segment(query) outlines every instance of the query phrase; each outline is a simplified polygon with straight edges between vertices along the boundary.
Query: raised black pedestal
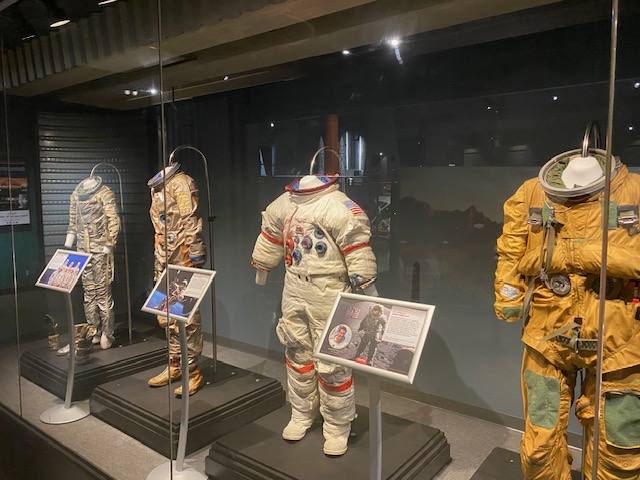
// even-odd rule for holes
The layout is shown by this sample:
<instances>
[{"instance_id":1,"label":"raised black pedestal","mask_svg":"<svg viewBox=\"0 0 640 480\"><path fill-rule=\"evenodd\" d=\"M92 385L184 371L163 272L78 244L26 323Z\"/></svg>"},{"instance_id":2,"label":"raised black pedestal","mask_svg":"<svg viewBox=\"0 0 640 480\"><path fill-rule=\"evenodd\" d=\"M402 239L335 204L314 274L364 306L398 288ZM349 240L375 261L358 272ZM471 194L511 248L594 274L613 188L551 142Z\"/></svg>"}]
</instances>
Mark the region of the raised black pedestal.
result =
<instances>
[{"instance_id":1,"label":"raised black pedestal","mask_svg":"<svg viewBox=\"0 0 640 480\"><path fill-rule=\"evenodd\" d=\"M290 406L286 406L250 424L220 438L213 443L206 461L205 473L211 478L216 480L277 479L321 480L334 479L364 480L369 478L369 445L368 410L364 407L358 407L358 417L352 425L352 435L347 453L340 457L328 457L323 454L323 439L321 426L318 421L301 441L289 443L282 439L281 434L290 417ZM413 479L426 480L432 478L451 460L449 444L441 431L396 417L382 414L382 479Z\"/></svg>"},{"instance_id":2,"label":"raised black pedestal","mask_svg":"<svg viewBox=\"0 0 640 480\"><path fill-rule=\"evenodd\" d=\"M200 366L206 382L204 387L190 398L188 440L186 450L187 455L210 444L213 440L282 406L285 401L285 393L280 383L276 380L219 362L214 376L211 359L201 359ZM169 418L169 400L168 387L150 388L147 384L147 380L161 371L157 368L148 370L102 385L95 390L90 400L91 413L168 458L176 455L179 430L181 401L172 394L171 406L172 412L171 425ZM172 383L172 390L180 386L180 380Z\"/></svg>"},{"instance_id":3,"label":"raised black pedestal","mask_svg":"<svg viewBox=\"0 0 640 480\"><path fill-rule=\"evenodd\" d=\"M471 480L523 480L520 464L520 456L518 452L513 452L496 446L492 451L472 477ZM572 471L572 480L580 480L580 473L576 471Z\"/></svg>"},{"instance_id":4,"label":"raised black pedestal","mask_svg":"<svg viewBox=\"0 0 640 480\"><path fill-rule=\"evenodd\" d=\"M95 346L86 362L76 364L72 401L87 399L96 386L148 368L166 363L166 342L151 335L144 337L140 336L135 343L130 345L124 344L114 344L111 349L101 350L99 345ZM69 361L67 356L57 356L55 351L50 350L46 347L38 347L24 352L20 359L21 375L60 398L65 399ZM59 346L66 345L62 340Z\"/></svg>"}]
</instances>

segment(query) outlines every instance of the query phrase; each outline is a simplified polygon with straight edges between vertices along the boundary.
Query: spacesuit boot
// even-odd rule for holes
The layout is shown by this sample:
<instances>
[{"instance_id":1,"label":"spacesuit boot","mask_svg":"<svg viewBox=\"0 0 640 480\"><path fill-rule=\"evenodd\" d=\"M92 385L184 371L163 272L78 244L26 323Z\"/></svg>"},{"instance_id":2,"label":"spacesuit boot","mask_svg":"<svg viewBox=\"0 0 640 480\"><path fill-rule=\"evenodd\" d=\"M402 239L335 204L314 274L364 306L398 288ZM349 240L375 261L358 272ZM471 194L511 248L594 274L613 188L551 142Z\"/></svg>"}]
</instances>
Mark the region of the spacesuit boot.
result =
<instances>
[{"instance_id":1,"label":"spacesuit boot","mask_svg":"<svg viewBox=\"0 0 640 480\"><path fill-rule=\"evenodd\" d=\"M48 329L48 348L51 350L57 350L59 347L59 334L57 330L58 325L56 320L49 314L45 314L44 318L47 323Z\"/></svg>"},{"instance_id":2,"label":"spacesuit boot","mask_svg":"<svg viewBox=\"0 0 640 480\"><path fill-rule=\"evenodd\" d=\"M169 378L172 382L181 378L181 373L180 360L172 358L170 362L170 366L165 368L161 373L155 376L148 380L148 385L152 387L161 387L169 384Z\"/></svg>"},{"instance_id":3,"label":"spacesuit boot","mask_svg":"<svg viewBox=\"0 0 640 480\"><path fill-rule=\"evenodd\" d=\"M190 366L189 373L188 390L190 396L195 393L203 386L204 380L201 371L197 365L195 366ZM174 390L174 394L179 397L183 396L182 395L182 384Z\"/></svg>"},{"instance_id":4,"label":"spacesuit boot","mask_svg":"<svg viewBox=\"0 0 640 480\"><path fill-rule=\"evenodd\" d=\"M323 450L324 454L331 456L340 456L347 452L348 446L348 441L351 429L351 423L335 425L325 421L323 424L323 435L325 439Z\"/></svg>"},{"instance_id":5,"label":"spacesuit boot","mask_svg":"<svg viewBox=\"0 0 640 480\"><path fill-rule=\"evenodd\" d=\"M76 326L77 331L76 336L76 360L80 363L87 361L92 347L92 339L95 334L96 330L95 326L86 323Z\"/></svg>"}]
</instances>

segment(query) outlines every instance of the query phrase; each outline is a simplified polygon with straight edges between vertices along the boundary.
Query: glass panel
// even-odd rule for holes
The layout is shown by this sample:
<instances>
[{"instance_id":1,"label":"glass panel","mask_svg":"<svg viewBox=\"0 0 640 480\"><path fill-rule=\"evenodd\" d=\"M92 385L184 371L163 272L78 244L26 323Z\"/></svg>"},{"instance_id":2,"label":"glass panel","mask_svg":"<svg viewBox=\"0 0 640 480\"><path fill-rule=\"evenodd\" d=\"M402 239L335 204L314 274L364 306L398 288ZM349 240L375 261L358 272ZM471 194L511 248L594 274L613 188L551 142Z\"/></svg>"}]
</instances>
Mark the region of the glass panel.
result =
<instances>
[{"instance_id":1,"label":"glass panel","mask_svg":"<svg viewBox=\"0 0 640 480\"><path fill-rule=\"evenodd\" d=\"M153 284L153 241L150 235L148 181L162 163L162 126L160 85L159 2L144 0L112 2L19 0L0 7L6 29L0 27L7 49L4 62L12 161L23 168L28 186L19 196L15 206L24 211L14 235L20 356L10 363L16 372L20 365L21 417L113 478L143 478L171 452L171 428L163 418L170 409L165 391L156 391L156 407L138 401L136 395L152 394L146 380L165 367L167 345L152 315L139 311ZM139 443L131 440L139 426L130 412L152 408L146 428L159 433L153 443L142 438ZM54 17L64 15L72 21L59 27L51 26ZM104 438L109 454L96 447L96 438Z\"/></svg>"},{"instance_id":2,"label":"glass panel","mask_svg":"<svg viewBox=\"0 0 640 480\"><path fill-rule=\"evenodd\" d=\"M0 263L2 267L0 275L0 307L4 319L0 328L0 359L2 366L0 370L0 383L6 386L0 395L0 404L19 415L20 411L20 393L18 361L19 356L18 337L18 326L16 313L15 266L15 243L25 236L19 225L13 225L12 219L25 213L29 209L24 207L28 193L25 175L25 165L15 160L12 148L17 139L14 131L9 129L9 108L6 88L2 88L0 99L0 249L2 257ZM7 79L6 72L7 60L4 42L0 40L0 74L4 85Z\"/></svg>"}]
</instances>

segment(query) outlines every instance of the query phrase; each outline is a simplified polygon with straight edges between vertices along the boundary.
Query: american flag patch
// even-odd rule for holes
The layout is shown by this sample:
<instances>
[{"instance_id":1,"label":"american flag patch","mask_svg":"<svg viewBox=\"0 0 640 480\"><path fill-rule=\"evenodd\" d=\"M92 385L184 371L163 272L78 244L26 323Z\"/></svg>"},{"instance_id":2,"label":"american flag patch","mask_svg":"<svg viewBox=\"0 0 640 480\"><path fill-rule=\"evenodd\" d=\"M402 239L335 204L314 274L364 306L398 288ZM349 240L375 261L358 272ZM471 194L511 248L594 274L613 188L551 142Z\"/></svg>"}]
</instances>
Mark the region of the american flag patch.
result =
<instances>
[{"instance_id":1,"label":"american flag patch","mask_svg":"<svg viewBox=\"0 0 640 480\"><path fill-rule=\"evenodd\" d=\"M364 212L358 204L357 204L353 201L349 200L349 201L344 202L344 204L354 215L363 214L364 214Z\"/></svg>"}]
</instances>

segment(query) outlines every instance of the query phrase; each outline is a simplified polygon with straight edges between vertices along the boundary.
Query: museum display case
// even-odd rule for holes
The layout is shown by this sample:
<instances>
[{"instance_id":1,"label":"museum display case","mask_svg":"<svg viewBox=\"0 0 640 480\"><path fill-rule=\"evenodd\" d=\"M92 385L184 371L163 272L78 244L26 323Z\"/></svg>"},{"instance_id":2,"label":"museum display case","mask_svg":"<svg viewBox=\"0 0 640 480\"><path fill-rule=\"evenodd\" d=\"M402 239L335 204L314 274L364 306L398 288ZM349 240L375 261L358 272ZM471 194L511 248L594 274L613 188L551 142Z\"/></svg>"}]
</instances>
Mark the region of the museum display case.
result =
<instances>
[{"instance_id":1,"label":"museum display case","mask_svg":"<svg viewBox=\"0 0 640 480\"><path fill-rule=\"evenodd\" d=\"M637 65L639 8L633 1L619 0L619 32L613 36L611 0L435 1L355 0L317 3L311 0L250 0L243 2L122 0L118 1L20 0L0 2L2 95L0 99L0 306L4 320L0 328L0 406L4 415L57 449L88 478L148 478L179 478L192 470L206 477L316 478L303 475L366 478L369 474L369 374L360 368L353 376L357 406L347 450L323 452L322 421L283 442L282 432L290 418L291 385L317 366L320 388L339 389L348 379L322 371L318 359L297 363L285 350L280 319L289 308L286 293L292 272L312 290L301 296L308 314L319 299L332 306L337 292L308 280L339 263L344 288L359 291L373 284L387 309L413 302L435 307L411 382L382 381L383 392L451 412L519 431L525 428L520 381L523 345L520 326L499 321L494 310L497 243L505 225L503 206L525 180L537 177L542 166L562 152L581 148L587 123L600 123L600 149L612 152L634 174L640 166L639 130L640 72ZM432 478L456 467L443 426L386 414L381 416L383 478ZM322 190L324 184L307 191L295 182L311 175L347 196L330 209L347 208L349 228L367 216L366 234L351 246L341 235L342 222L314 212L288 234L284 224L269 231L267 207L287 191L304 195ZM357 329L367 312L355 312L349 360L385 369L395 361L382 335ZM376 256L375 271L356 272L348 255L364 247ZM260 235L283 259L267 267L252 252ZM579 453L583 428L571 413L568 423L568 443ZM15 467L29 479L42 474L36 462ZM497 460L518 466L517 445ZM77 406L89 416L72 422L64 417ZM295 270L314 255L318 271ZM64 14L72 21L59 27L50 26ZM257 282L256 269L269 275ZM310 459L301 471L300 456Z\"/></svg>"}]
</instances>

